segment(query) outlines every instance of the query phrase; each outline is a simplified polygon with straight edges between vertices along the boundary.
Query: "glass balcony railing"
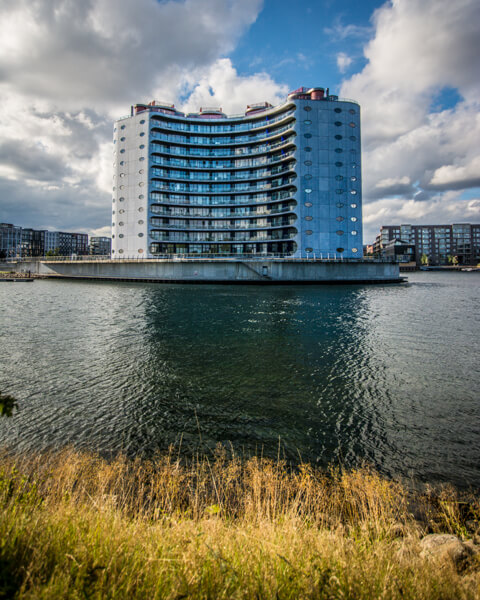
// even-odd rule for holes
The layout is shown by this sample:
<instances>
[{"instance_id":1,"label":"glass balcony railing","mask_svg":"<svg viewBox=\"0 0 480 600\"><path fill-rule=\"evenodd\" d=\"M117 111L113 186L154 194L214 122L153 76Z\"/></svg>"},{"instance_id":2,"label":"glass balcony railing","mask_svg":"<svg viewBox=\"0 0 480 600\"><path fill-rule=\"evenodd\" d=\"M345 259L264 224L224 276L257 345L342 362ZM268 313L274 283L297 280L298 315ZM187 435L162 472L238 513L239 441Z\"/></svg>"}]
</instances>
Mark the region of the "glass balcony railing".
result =
<instances>
[{"instance_id":1,"label":"glass balcony railing","mask_svg":"<svg viewBox=\"0 0 480 600\"><path fill-rule=\"evenodd\" d=\"M256 183L213 183L180 183L169 181L163 181L151 180L149 185L151 190L157 190L177 192L196 193L217 193L230 192L232 193L250 191L252 192L266 190L275 189L289 185L295 181L295 177L289 178L283 177L276 180L268 181L260 181Z\"/></svg>"},{"instance_id":2,"label":"glass balcony railing","mask_svg":"<svg viewBox=\"0 0 480 600\"><path fill-rule=\"evenodd\" d=\"M269 223L265 222L258 222L262 219L248 221L245 223L238 221L231 222L229 221L212 221L205 223L199 220L193 220L189 223L185 222L181 223L167 223L157 218L151 218L151 226L157 228L164 230L180 230L184 231L207 230L247 230L266 229L268 230L280 227L287 227L295 224L297 217L292 218L273 220Z\"/></svg>"},{"instance_id":3,"label":"glass balcony railing","mask_svg":"<svg viewBox=\"0 0 480 600\"><path fill-rule=\"evenodd\" d=\"M292 229L287 231L275 230L258 231L254 232L169 232L151 231L150 234L151 239L159 241L184 242L221 242L225 241L234 243L239 241L248 242L256 242L288 240L294 238L297 234L297 229Z\"/></svg>"},{"instance_id":4,"label":"glass balcony railing","mask_svg":"<svg viewBox=\"0 0 480 600\"><path fill-rule=\"evenodd\" d=\"M178 135L161 133L153 130L150 135L151 140L157 140L176 144L197 145L213 145L220 146L246 144L254 143L268 139L282 134L287 131L293 132L292 125L281 127L271 131L267 130L256 135L242 136L230 136L218 137Z\"/></svg>"},{"instance_id":5,"label":"glass balcony railing","mask_svg":"<svg viewBox=\"0 0 480 600\"><path fill-rule=\"evenodd\" d=\"M214 182L247 180L262 179L270 178L283 173L294 171L295 165L295 160L287 164L268 169L266 168L249 171L235 171L232 173L225 171L215 171L211 172L203 171L187 171L154 167L150 170L153 177L192 181L208 181Z\"/></svg>"},{"instance_id":6,"label":"glass balcony railing","mask_svg":"<svg viewBox=\"0 0 480 600\"><path fill-rule=\"evenodd\" d=\"M296 188L292 186L291 190L283 190L275 192L256 194L229 196L216 195L214 196L191 196L179 194L172 194L157 192L150 192L150 202L174 205L192 205L209 207L223 205L228 206L265 203L271 203L293 197L296 192Z\"/></svg>"},{"instance_id":7,"label":"glass balcony railing","mask_svg":"<svg viewBox=\"0 0 480 600\"><path fill-rule=\"evenodd\" d=\"M234 148L230 147L206 148L193 145L188 147L176 146L164 146L162 143L153 141L150 145L150 151L154 153L189 157L192 156L216 157L233 156L237 157L261 154L266 154L286 147L294 143L295 134L286 139L274 144L263 144L258 146Z\"/></svg>"},{"instance_id":8,"label":"glass balcony railing","mask_svg":"<svg viewBox=\"0 0 480 600\"><path fill-rule=\"evenodd\" d=\"M224 160L202 160L175 158L169 158L161 156L153 155L151 159L152 164L168 167L181 167L193 169L208 169L212 170L227 169L242 169L260 166L263 166L282 161L294 155L294 151L288 151L272 157L263 156L252 159Z\"/></svg>"},{"instance_id":9,"label":"glass balcony railing","mask_svg":"<svg viewBox=\"0 0 480 600\"><path fill-rule=\"evenodd\" d=\"M182 131L194 133L206 133L210 134L229 133L240 131L248 131L270 126L280 121L290 118L294 115L295 110L290 110L275 117L263 119L258 121L239 123L217 124L218 125L209 124L191 123L173 120L152 116L151 123L153 127L159 127L178 131Z\"/></svg>"},{"instance_id":10,"label":"glass balcony railing","mask_svg":"<svg viewBox=\"0 0 480 600\"><path fill-rule=\"evenodd\" d=\"M258 207L252 210L240 209L241 210L229 209L224 210L220 209L205 209L190 207L168 207L153 205L149 207L152 214L168 217L183 217L191 219L210 219L227 218L231 219L240 218L255 218L292 212L296 209L296 204L290 204L286 206L282 205L276 208L269 208L265 205Z\"/></svg>"}]
</instances>

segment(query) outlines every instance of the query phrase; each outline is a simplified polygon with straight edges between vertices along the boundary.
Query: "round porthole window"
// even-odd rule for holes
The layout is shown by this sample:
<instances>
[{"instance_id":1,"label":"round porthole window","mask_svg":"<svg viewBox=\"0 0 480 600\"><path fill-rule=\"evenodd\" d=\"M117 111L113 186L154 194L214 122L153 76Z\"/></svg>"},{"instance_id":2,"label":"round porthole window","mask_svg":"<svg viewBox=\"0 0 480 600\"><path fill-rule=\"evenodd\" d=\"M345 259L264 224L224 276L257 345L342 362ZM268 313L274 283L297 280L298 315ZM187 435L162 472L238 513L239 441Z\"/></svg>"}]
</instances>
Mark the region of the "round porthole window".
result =
<instances>
[{"instance_id":1,"label":"round porthole window","mask_svg":"<svg viewBox=\"0 0 480 600\"><path fill-rule=\"evenodd\" d=\"M343 139L343 136L339 134L338 134L334 136L335 138L335 139L339 140Z\"/></svg>"},{"instance_id":2,"label":"round porthole window","mask_svg":"<svg viewBox=\"0 0 480 600\"><path fill-rule=\"evenodd\" d=\"M335 161L335 166L338 167L342 167L343 165L343 163L339 161L337 161L336 163Z\"/></svg>"},{"instance_id":3,"label":"round porthole window","mask_svg":"<svg viewBox=\"0 0 480 600\"><path fill-rule=\"evenodd\" d=\"M123 214L125 213L125 209L119 209L119 214Z\"/></svg>"},{"instance_id":4,"label":"round porthole window","mask_svg":"<svg viewBox=\"0 0 480 600\"><path fill-rule=\"evenodd\" d=\"M139 160L139 161L143 161L146 159L144 157L140 157Z\"/></svg>"},{"instance_id":5,"label":"round porthole window","mask_svg":"<svg viewBox=\"0 0 480 600\"><path fill-rule=\"evenodd\" d=\"M356 248L352 248L352 252L355 253L359 252L358 251L358 249Z\"/></svg>"},{"instance_id":6,"label":"round porthole window","mask_svg":"<svg viewBox=\"0 0 480 600\"><path fill-rule=\"evenodd\" d=\"M124 222L119 222L118 225L120 226L124 226Z\"/></svg>"},{"instance_id":7,"label":"round porthole window","mask_svg":"<svg viewBox=\"0 0 480 600\"><path fill-rule=\"evenodd\" d=\"M307 207L311 207L314 205L310 202L305 202L304 206L305 205Z\"/></svg>"},{"instance_id":8,"label":"round porthole window","mask_svg":"<svg viewBox=\"0 0 480 600\"><path fill-rule=\"evenodd\" d=\"M124 250L123 249L119 249L118 251L120 254L124 253Z\"/></svg>"},{"instance_id":9,"label":"round porthole window","mask_svg":"<svg viewBox=\"0 0 480 600\"><path fill-rule=\"evenodd\" d=\"M313 109L310 108L312 107L308 105L304 107L304 110L308 112L309 112Z\"/></svg>"},{"instance_id":10,"label":"round porthole window","mask_svg":"<svg viewBox=\"0 0 480 600\"><path fill-rule=\"evenodd\" d=\"M354 170L355 169L357 165L355 164L357 163L352 163L351 166Z\"/></svg>"},{"instance_id":11,"label":"round porthole window","mask_svg":"<svg viewBox=\"0 0 480 600\"><path fill-rule=\"evenodd\" d=\"M354 109L350 109L349 112L349 113L353 115L354 113L355 115L355 110Z\"/></svg>"},{"instance_id":12,"label":"round porthole window","mask_svg":"<svg viewBox=\"0 0 480 600\"><path fill-rule=\"evenodd\" d=\"M119 200L119 202L122 202L126 199L124 197L120 197Z\"/></svg>"},{"instance_id":13,"label":"round porthole window","mask_svg":"<svg viewBox=\"0 0 480 600\"><path fill-rule=\"evenodd\" d=\"M354 142L355 140L356 142L356 138L355 136L351 136L349 137L350 141Z\"/></svg>"},{"instance_id":14,"label":"round porthole window","mask_svg":"<svg viewBox=\"0 0 480 600\"><path fill-rule=\"evenodd\" d=\"M138 223L139 225L143 225L144 223L144 221L143 220L139 220Z\"/></svg>"},{"instance_id":15,"label":"round porthole window","mask_svg":"<svg viewBox=\"0 0 480 600\"><path fill-rule=\"evenodd\" d=\"M340 181L341 181L345 178L341 175L336 175L335 178L335 180Z\"/></svg>"},{"instance_id":16,"label":"round porthole window","mask_svg":"<svg viewBox=\"0 0 480 600\"><path fill-rule=\"evenodd\" d=\"M145 235L142 233L138 233L138 237L142 237Z\"/></svg>"},{"instance_id":17,"label":"round porthole window","mask_svg":"<svg viewBox=\"0 0 480 600\"><path fill-rule=\"evenodd\" d=\"M338 230L337 229L336 234L340 236L344 234L344 231L342 230Z\"/></svg>"},{"instance_id":18,"label":"round porthole window","mask_svg":"<svg viewBox=\"0 0 480 600\"><path fill-rule=\"evenodd\" d=\"M307 230L305 231L306 235L312 235L313 231L311 230Z\"/></svg>"},{"instance_id":19,"label":"round porthole window","mask_svg":"<svg viewBox=\"0 0 480 600\"><path fill-rule=\"evenodd\" d=\"M337 202L336 205L337 208L341 208L345 205L343 203L339 202Z\"/></svg>"},{"instance_id":20,"label":"round porthole window","mask_svg":"<svg viewBox=\"0 0 480 600\"><path fill-rule=\"evenodd\" d=\"M125 125L122 125L121 128L123 131L125 129Z\"/></svg>"},{"instance_id":21,"label":"round porthole window","mask_svg":"<svg viewBox=\"0 0 480 600\"><path fill-rule=\"evenodd\" d=\"M352 195L356 195L357 193L357 191L355 190L351 190L350 193Z\"/></svg>"},{"instance_id":22,"label":"round porthole window","mask_svg":"<svg viewBox=\"0 0 480 600\"><path fill-rule=\"evenodd\" d=\"M357 231L356 230L352 230L354 231L351 231L351 235L357 236L355 235L357 235Z\"/></svg>"},{"instance_id":23,"label":"round porthole window","mask_svg":"<svg viewBox=\"0 0 480 600\"><path fill-rule=\"evenodd\" d=\"M122 142L124 142L126 138L125 137L121 137L120 140Z\"/></svg>"},{"instance_id":24,"label":"round porthole window","mask_svg":"<svg viewBox=\"0 0 480 600\"><path fill-rule=\"evenodd\" d=\"M123 160L119 162L119 165L123 166L125 163L125 161Z\"/></svg>"},{"instance_id":25,"label":"round porthole window","mask_svg":"<svg viewBox=\"0 0 480 600\"><path fill-rule=\"evenodd\" d=\"M341 148L335 148L334 152L335 151L337 153L343 153L343 149Z\"/></svg>"},{"instance_id":26,"label":"round porthole window","mask_svg":"<svg viewBox=\"0 0 480 600\"><path fill-rule=\"evenodd\" d=\"M337 219L336 220L340 222L344 220L344 217L340 216L339 216L335 218Z\"/></svg>"},{"instance_id":27,"label":"round porthole window","mask_svg":"<svg viewBox=\"0 0 480 600\"><path fill-rule=\"evenodd\" d=\"M341 253L345 252L344 251L344 248L340 247L338 247L337 249L336 247L336 252Z\"/></svg>"},{"instance_id":28,"label":"round porthole window","mask_svg":"<svg viewBox=\"0 0 480 600\"><path fill-rule=\"evenodd\" d=\"M139 212L143 212L144 210L144 208L143 207L139 207L138 210Z\"/></svg>"},{"instance_id":29,"label":"round porthole window","mask_svg":"<svg viewBox=\"0 0 480 600\"><path fill-rule=\"evenodd\" d=\"M355 128L356 126L356 124L354 122L350 122L349 125L351 128Z\"/></svg>"},{"instance_id":30,"label":"round porthole window","mask_svg":"<svg viewBox=\"0 0 480 600\"><path fill-rule=\"evenodd\" d=\"M341 126L342 126L342 122L338 121L337 121L333 124L338 127Z\"/></svg>"},{"instance_id":31,"label":"round porthole window","mask_svg":"<svg viewBox=\"0 0 480 600\"><path fill-rule=\"evenodd\" d=\"M115 210L113 210L112 213L112 215L115 215Z\"/></svg>"},{"instance_id":32,"label":"round porthole window","mask_svg":"<svg viewBox=\"0 0 480 600\"><path fill-rule=\"evenodd\" d=\"M112 238L115 238L115 234L112 234Z\"/></svg>"},{"instance_id":33,"label":"round porthole window","mask_svg":"<svg viewBox=\"0 0 480 600\"><path fill-rule=\"evenodd\" d=\"M313 176L311 174L307 174L306 176L305 174L305 179L307 180L311 180Z\"/></svg>"},{"instance_id":34,"label":"round porthole window","mask_svg":"<svg viewBox=\"0 0 480 600\"><path fill-rule=\"evenodd\" d=\"M126 186L122 185L118 188L121 190L125 189L125 187Z\"/></svg>"},{"instance_id":35,"label":"round porthole window","mask_svg":"<svg viewBox=\"0 0 480 600\"><path fill-rule=\"evenodd\" d=\"M308 160L307 160L303 163L307 166L311 166L312 165L312 161Z\"/></svg>"},{"instance_id":36,"label":"round porthole window","mask_svg":"<svg viewBox=\"0 0 480 600\"><path fill-rule=\"evenodd\" d=\"M114 187L113 185L112 191L115 191L116 189L115 185Z\"/></svg>"},{"instance_id":37,"label":"round porthole window","mask_svg":"<svg viewBox=\"0 0 480 600\"><path fill-rule=\"evenodd\" d=\"M119 176L123 178L124 176L125 178L125 173L120 173L120 175Z\"/></svg>"},{"instance_id":38,"label":"round porthole window","mask_svg":"<svg viewBox=\"0 0 480 600\"><path fill-rule=\"evenodd\" d=\"M310 133L306 133L305 132L304 137L308 139L312 137L312 134Z\"/></svg>"},{"instance_id":39,"label":"round porthole window","mask_svg":"<svg viewBox=\"0 0 480 600\"><path fill-rule=\"evenodd\" d=\"M351 217L351 219L349 219L353 222L356 222L357 221L357 217Z\"/></svg>"},{"instance_id":40,"label":"round porthole window","mask_svg":"<svg viewBox=\"0 0 480 600\"><path fill-rule=\"evenodd\" d=\"M144 149L145 147L144 143L143 145L142 143L139 147L139 149Z\"/></svg>"},{"instance_id":41,"label":"round porthole window","mask_svg":"<svg viewBox=\"0 0 480 600\"><path fill-rule=\"evenodd\" d=\"M140 124L144 124L145 122L145 121L143 118L140 122Z\"/></svg>"},{"instance_id":42,"label":"round porthole window","mask_svg":"<svg viewBox=\"0 0 480 600\"><path fill-rule=\"evenodd\" d=\"M115 203L115 198L113 198L112 201L112 203Z\"/></svg>"},{"instance_id":43,"label":"round porthole window","mask_svg":"<svg viewBox=\"0 0 480 600\"><path fill-rule=\"evenodd\" d=\"M144 182L139 182L139 186L144 186Z\"/></svg>"},{"instance_id":44,"label":"round porthole window","mask_svg":"<svg viewBox=\"0 0 480 600\"><path fill-rule=\"evenodd\" d=\"M139 174L144 174L144 169L140 169L139 172Z\"/></svg>"},{"instance_id":45,"label":"round porthole window","mask_svg":"<svg viewBox=\"0 0 480 600\"><path fill-rule=\"evenodd\" d=\"M121 153L125 153L125 149L121 149L120 152Z\"/></svg>"},{"instance_id":46,"label":"round porthole window","mask_svg":"<svg viewBox=\"0 0 480 600\"><path fill-rule=\"evenodd\" d=\"M140 254L144 252L144 249L138 249L138 253L140 253Z\"/></svg>"},{"instance_id":47,"label":"round porthole window","mask_svg":"<svg viewBox=\"0 0 480 600\"><path fill-rule=\"evenodd\" d=\"M312 123L312 121L308 119L306 119L305 121L304 119L304 124L307 125L311 125Z\"/></svg>"},{"instance_id":48,"label":"round porthole window","mask_svg":"<svg viewBox=\"0 0 480 600\"><path fill-rule=\"evenodd\" d=\"M342 109L337 107L336 109L335 107L334 111L337 113L341 113L342 111Z\"/></svg>"},{"instance_id":49,"label":"round porthole window","mask_svg":"<svg viewBox=\"0 0 480 600\"><path fill-rule=\"evenodd\" d=\"M142 137L145 135L145 132L142 132L139 134L141 138Z\"/></svg>"},{"instance_id":50,"label":"round porthole window","mask_svg":"<svg viewBox=\"0 0 480 600\"><path fill-rule=\"evenodd\" d=\"M312 188L305 188L305 190L304 190L306 194L309 194L313 191Z\"/></svg>"},{"instance_id":51,"label":"round porthole window","mask_svg":"<svg viewBox=\"0 0 480 600\"><path fill-rule=\"evenodd\" d=\"M312 148L307 146L304 148L305 152L311 152L312 150Z\"/></svg>"},{"instance_id":52,"label":"round porthole window","mask_svg":"<svg viewBox=\"0 0 480 600\"><path fill-rule=\"evenodd\" d=\"M124 237L124 234L118 234L120 235L117 237L122 238Z\"/></svg>"},{"instance_id":53,"label":"round porthole window","mask_svg":"<svg viewBox=\"0 0 480 600\"><path fill-rule=\"evenodd\" d=\"M116 126L113 131L115 133L117 130Z\"/></svg>"},{"instance_id":54,"label":"round porthole window","mask_svg":"<svg viewBox=\"0 0 480 600\"><path fill-rule=\"evenodd\" d=\"M308 254L309 253L313 252L313 248L309 247L305 248L305 250Z\"/></svg>"},{"instance_id":55,"label":"round porthole window","mask_svg":"<svg viewBox=\"0 0 480 600\"><path fill-rule=\"evenodd\" d=\"M351 176L350 179L352 182L357 181L357 177L355 176Z\"/></svg>"},{"instance_id":56,"label":"round porthole window","mask_svg":"<svg viewBox=\"0 0 480 600\"><path fill-rule=\"evenodd\" d=\"M140 199L144 199L144 195L142 194L141 194L137 197Z\"/></svg>"},{"instance_id":57,"label":"round porthole window","mask_svg":"<svg viewBox=\"0 0 480 600\"><path fill-rule=\"evenodd\" d=\"M306 221L310 221L314 219L313 218L312 216L306 216L305 219Z\"/></svg>"},{"instance_id":58,"label":"round porthole window","mask_svg":"<svg viewBox=\"0 0 480 600\"><path fill-rule=\"evenodd\" d=\"M343 194L344 192L344 190L342 189L336 189L336 194Z\"/></svg>"},{"instance_id":59,"label":"round porthole window","mask_svg":"<svg viewBox=\"0 0 480 600\"><path fill-rule=\"evenodd\" d=\"M351 206L351 208L357 208L357 204L355 203L353 203L349 206Z\"/></svg>"}]
</instances>

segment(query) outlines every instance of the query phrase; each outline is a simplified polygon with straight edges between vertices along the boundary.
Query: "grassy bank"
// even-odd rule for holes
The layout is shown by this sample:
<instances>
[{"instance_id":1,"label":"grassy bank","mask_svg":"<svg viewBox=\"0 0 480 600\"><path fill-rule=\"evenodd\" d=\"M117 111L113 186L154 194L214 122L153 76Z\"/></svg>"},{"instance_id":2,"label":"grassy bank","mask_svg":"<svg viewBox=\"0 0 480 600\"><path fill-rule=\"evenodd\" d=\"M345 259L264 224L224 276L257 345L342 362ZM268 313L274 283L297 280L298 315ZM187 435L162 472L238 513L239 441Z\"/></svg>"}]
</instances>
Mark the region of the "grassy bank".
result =
<instances>
[{"instance_id":1,"label":"grassy bank","mask_svg":"<svg viewBox=\"0 0 480 600\"><path fill-rule=\"evenodd\" d=\"M284 463L257 459L243 461L226 457L221 449L215 457L179 462L174 455L160 457L152 461L130 461L121 457L109 462L91 455L70 451L48 455L0 456L0 598L231 598L317 598L372 599L376 598L453 599L480 597L480 560L473 552L458 559L448 553L422 554L422 537L429 532L450 532L465 539L472 536L472 520L480 518L480 503L476 497L460 500L454 490L413 497L399 484L385 480L369 470L320 472L307 464L292 472Z\"/></svg>"}]
</instances>

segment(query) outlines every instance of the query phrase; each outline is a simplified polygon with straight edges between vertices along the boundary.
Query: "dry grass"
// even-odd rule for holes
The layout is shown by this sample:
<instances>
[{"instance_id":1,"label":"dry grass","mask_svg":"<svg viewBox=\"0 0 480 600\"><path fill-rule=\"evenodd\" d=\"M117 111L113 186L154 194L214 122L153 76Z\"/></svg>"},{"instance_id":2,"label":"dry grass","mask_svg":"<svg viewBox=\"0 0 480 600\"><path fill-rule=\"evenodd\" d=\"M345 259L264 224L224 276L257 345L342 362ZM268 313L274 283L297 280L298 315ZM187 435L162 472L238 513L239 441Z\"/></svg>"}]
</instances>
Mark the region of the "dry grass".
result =
<instances>
[{"instance_id":1,"label":"dry grass","mask_svg":"<svg viewBox=\"0 0 480 600\"><path fill-rule=\"evenodd\" d=\"M0 457L0 598L253 598L318 598L373 599L377 598L454 599L480 598L480 565L475 558L460 572L447 557L432 563L419 557L419 539L425 531L441 531L467 535L465 521L480 516L479 499L460 500L455 490L414 498L416 519L411 515L412 498L400 484L388 481L369 470L321 472L306 464L293 471L280 461L228 458L221 447L214 457L179 461L173 454L146 461L131 461L121 456L112 461L72 450L48 454Z\"/></svg>"}]
</instances>

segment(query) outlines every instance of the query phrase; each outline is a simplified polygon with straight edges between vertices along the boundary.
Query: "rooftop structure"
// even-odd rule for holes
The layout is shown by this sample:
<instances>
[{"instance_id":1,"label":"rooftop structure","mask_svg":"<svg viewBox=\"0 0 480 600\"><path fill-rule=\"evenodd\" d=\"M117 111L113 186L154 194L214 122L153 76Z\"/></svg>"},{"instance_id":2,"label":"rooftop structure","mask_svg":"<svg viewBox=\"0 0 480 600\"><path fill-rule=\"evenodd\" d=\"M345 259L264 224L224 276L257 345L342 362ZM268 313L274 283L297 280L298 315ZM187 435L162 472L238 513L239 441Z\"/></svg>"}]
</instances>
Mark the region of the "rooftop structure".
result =
<instances>
[{"instance_id":1,"label":"rooftop structure","mask_svg":"<svg viewBox=\"0 0 480 600\"><path fill-rule=\"evenodd\" d=\"M130 116L116 121L114 129L114 178L112 204L112 258L177 256L273 256L304 258L316 256L335 256L349 259L362 258L361 166L360 143L360 108L354 101L338 99L323 88L300 88L289 94L283 105L274 107L267 103L250 104L243 115L226 116L220 107L202 107L199 112L186 114L177 110L173 104L155 101L132 106Z\"/></svg>"}]
</instances>

